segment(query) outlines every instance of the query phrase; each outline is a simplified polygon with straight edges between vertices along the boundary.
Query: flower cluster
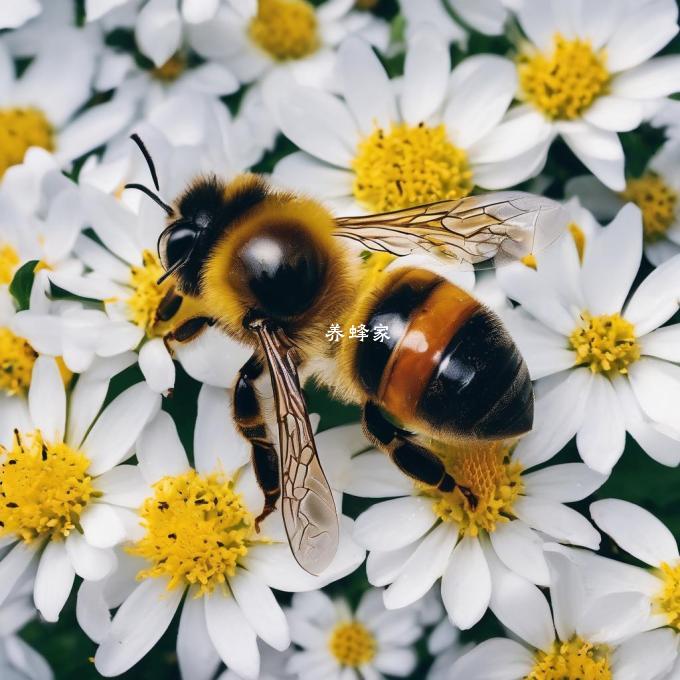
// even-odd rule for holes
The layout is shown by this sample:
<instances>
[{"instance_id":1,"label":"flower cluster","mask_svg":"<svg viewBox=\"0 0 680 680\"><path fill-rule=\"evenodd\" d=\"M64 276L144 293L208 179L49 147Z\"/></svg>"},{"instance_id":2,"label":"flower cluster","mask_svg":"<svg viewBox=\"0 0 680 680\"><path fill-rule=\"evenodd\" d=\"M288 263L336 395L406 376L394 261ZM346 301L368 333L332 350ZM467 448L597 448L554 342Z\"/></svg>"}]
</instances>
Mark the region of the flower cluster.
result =
<instances>
[{"instance_id":1,"label":"flower cluster","mask_svg":"<svg viewBox=\"0 0 680 680\"><path fill-rule=\"evenodd\" d=\"M385 676L437 680L662 680L680 677L680 567L676 469L680 462L680 106L680 46L677 0L23 0L0 3L0 678L128 677L197 680L382 680ZM343 366L308 357L300 373L318 454L338 511L339 547L328 567L313 576L295 560L279 505L267 514L259 456L279 445L268 366L229 316L231 300L221 300L222 313L166 269L167 214L200 176L237 195L248 172L265 175L273 188L315 199L335 217L394 211L506 189L531 191L561 201L569 228L549 247L495 268L464 266L433 254L371 253L336 239L348 269L330 280L341 291L351 270L365 275L351 311L330 304L323 322L302 331ZM495 311L527 366L534 393L533 428L517 438L498 440L459 438L384 414L399 443L372 435L355 407L355 386L341 386L329 396L323 389L363 350L370 360L394 351L407 320L390 309L363 324L355 313L370 297L373 284L406 267L430 270ZM245 426L231 417L245 375L263 405ZM442 473L434 487L406 474L418 466L399 458L399 446L419 453ZM448 309L424 307L420 322L435 333L449 324ZM434 351L420 330L402 343L411 357ZM415 359L402 386L430 380ZM375 394L397 393L383 374Z\"/></svg>"}]
</instances>

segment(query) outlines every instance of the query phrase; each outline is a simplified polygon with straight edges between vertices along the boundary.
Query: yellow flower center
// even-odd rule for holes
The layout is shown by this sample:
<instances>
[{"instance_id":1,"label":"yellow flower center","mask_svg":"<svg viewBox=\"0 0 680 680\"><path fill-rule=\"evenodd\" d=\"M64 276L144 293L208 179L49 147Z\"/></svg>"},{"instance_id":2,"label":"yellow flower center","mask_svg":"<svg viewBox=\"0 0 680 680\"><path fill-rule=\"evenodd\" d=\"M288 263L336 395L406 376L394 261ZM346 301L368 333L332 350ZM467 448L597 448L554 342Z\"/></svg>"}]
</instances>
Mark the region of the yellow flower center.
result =
<instances>
[{"instance_id":1,"label":"yellow flower center","mask_svg":"<svg viewBox=\"0 0 680 680\"><path fill-rule=\"evenodd\" d=\"M332 656L342 665L357 668L369 662L375 657L377 649L377 642L373 634L357 621L353 621L339 624L332 631L328 644Z\"/></svg>"},{"instance_id":2,"label":"yellow flower center","mask_svg":"<svg viewBox=\"0 0 680 680\"><path fill-rule=\"evenodd\" d=\"M555 642L551 651L547 652L541 651L536 652L536 661L532 670L524 679L528 680L611 680L613 676L609 661L610 649L604 645L594 645L580 638L576 637L567 642Z\"/></svg>"},{"instance_id":3,"label":"yellow flower center","mask_svg":"<svg viewBox=\"0 0 680 680\"><path fill-rule=\"evenodd\" d=\"M8 328L0 327L0 390L10 394L25 394L29 386L33 368L37 354L28 342L15 334Z\"/></svg>"},{"instance_id":4,"label":"yellow flower center","mask_svg":"<svg viewBox=\"0 0 680 680\"><path fill-rule=\"evenodd\" d=\"M592 316L587 312L583 312L581 316L583 324L575 329L569 337L569 345L577 354L576 365L588 365L592 373L604 373L611 376L615 374L627 374L629 365L639 359L641 354L640 347L636 339L634 326L619 314Z\"/></svg>"},{"instance_id":5,"label":"yellow flower center","mask_svg":"<svg viewBox=\"0 0 680 680\"><path fill-rule=\"evenodd\" d=\"M163 275L164 271L156 255L146 249L143 253L143 264L139 266L132 266L130 282L133 292L127 300L128 308L131 320L146 331L147 335L154 336L158 321L157 311L171 285L170 279L159 285L157 281Z\"/></svg>"},{"instance_id":6,"label":"yellow flower center","mask_svg":"<svg viewBox=\"0 0 680 680\"><path fill-rule=\"evenodd\" d=\"M317 20L314 7L308 0L259 0L257 13L250 23L249 32L251 39L276 61L285 61L303 58L317 51L320 45Z\"/></svg>"},{"instance_id":7,"label":"yellow flower center","mask_svg":"<svg viewBox=\"0 0 680 680\"><path fill-rule=\"evenodd\" d=\"M659 573L665 584L654 601L655 607L658 611L667 616L668 625L680 631L680 561L673 566L663 562L660 566Z\"/></svg>"},{"instance_id":8,"label":"yellow flower center","mask_svg":"<svg viewBox=\"0 0 680 680\"><path fill-rule=\"evenodd\" d=\"M20 262L20 260L17 250L8 244L0 244L0 285L9 285L12 281L16 269Z\"/></svg>"},{"instance_id":9,"label":"yellow flower center","mask_svg":"<svg viewBox=\"0 0 680 680\"><path fill-rule=\"evenodd\" d=\"M234 489L234 481L219 474L201 476L194 469L179 476L164 478L154 485L154 496L147 499L140 510L142 522L147 534L130 549L130 553L145 558L153 565L139 574L139 578L170 577L169 588L198 584L201 595L208 593L234 575L238 561L245 557L254 539L254 519L241 497Z\"/></svg>"},{"instance_id":10,"label":"yellow flower center","mask_svg":"<svg viewBox=\"0 0 680 680\"><path fill-rule=\"evenodd\" d=\"M510 449L505 442L497 441L489 442L464 442L459 445L451 445L436 451L445 464L446 469L460 485L468 488L477 497L477 506L472 510L469 502L457 487L453 492L435 492L437 499L433 510L441 520L458 523L462 535L477 536L481 531L494 532L497 524L506 522L513 518L513 505L518 496L523 492L522 469L520 464L512 460Z\"/></svg>"},{"instance_id":11,"label":"yellow flower center","mask_svg":"<svg viewBox=\"0 0 680 680\"><path fill-rule=\"evenodd\" d=\"M577 39L569 40L558 33L553 38L553 53L548 55L538 52L525 50L518 58L518 73L521 91L524 99L528 100L548 117L557 120L571 120L580 117L598 97L606 93L610 80L610 74L606 67L606 56L604 51L595 52L589 41Z\"/></svg>"},{"instance_id":12,"label":"yellow flower center","mask_svg":"<svg viewBox=\"0 0 680 680\"><path fill-rule=\"evenodd\" d=\"M353 185L354 195L359 203L368 210L380 212L404 208L440 200L461 198L470 194L474 186L472 171L469 167L466 153L448 141L445 128L442 124L432 127L421 124L414 126L401 123L392 125L389 131L378 128L361 142L352 166L356 174Z\"/></svg>"},{"instance_id":13,"label":"yellow flower center","mask_svg":"<svg viewBox=\"0 0 680 680\"><path fill-rule=\"evenodd\" d=\"M11 449L0 448L0 535L15 535L27 543L46 536L52 539L60 539L79 527L80 515L91 500L101 495L93 486L92 479L87 472L90 462L84 454L62 442L55 443L45 442L39 431L23 434L17 432Z\"/></svg>"},{"instance_id":14,"label":"yellow flower center","mask_svg":"<svg viewBox=\"0 0 680 680\"><path fill-rule=\"evenodd\" d=\"M34 146L41 147L49 151L54 150L54 130L42 111L31 107L21 108L0 108L0 178L8 168L22 162L27 149Z\"/></svg>"},{"instance_id":15,"label":"yellow flower center","mask_svg":"<svg viewBox=\"0 0 680 680\"><path fill-rule=\"evenodd\" d=\"M157 80L168 83L172 82L178 79L186 69L187 65L187 60L185 55L181 52L177 52L164 63L161 66L151 69L151 75Z\"/></svg>"},{"instance_id":16,"label":"yellow flower center","mask_svg":"<svg viewBox=\"0 0 680 680\"><path fill-rule=\"evenodd\" d=\"M642 211L643 219L644 237L647 242L654 242L663 238L674 221L678 204L678 194L666 184L662 178L654 173L648 172L639 178L628 181L626 189L621 195L624 200L634 202Z\"/></svg>"}]
</instances>

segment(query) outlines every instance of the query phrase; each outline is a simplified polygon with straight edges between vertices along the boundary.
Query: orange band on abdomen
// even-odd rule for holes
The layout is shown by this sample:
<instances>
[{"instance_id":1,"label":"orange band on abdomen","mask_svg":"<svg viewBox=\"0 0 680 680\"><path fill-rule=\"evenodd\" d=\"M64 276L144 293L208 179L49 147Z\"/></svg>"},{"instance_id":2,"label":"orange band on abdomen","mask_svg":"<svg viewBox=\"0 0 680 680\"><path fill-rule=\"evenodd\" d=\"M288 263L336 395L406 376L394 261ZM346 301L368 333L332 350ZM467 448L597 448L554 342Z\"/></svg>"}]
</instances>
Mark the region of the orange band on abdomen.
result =
<instances>
[{"instance_id":1,"label":"orange band on abdomen","mask_svg":"<svg viewBox=\"0 0 680 680\"><path fill-rule=\"evenodd\" d=\"M401 421L408 422L414 415L419 401L441 359L442 353L458 330L480 306L479 302L461 289L446 280L435 287L428 297L413 314L404 334L392 353L383 373L378 393L381 404L387 411Z\"/></svg>"}]
</instances>

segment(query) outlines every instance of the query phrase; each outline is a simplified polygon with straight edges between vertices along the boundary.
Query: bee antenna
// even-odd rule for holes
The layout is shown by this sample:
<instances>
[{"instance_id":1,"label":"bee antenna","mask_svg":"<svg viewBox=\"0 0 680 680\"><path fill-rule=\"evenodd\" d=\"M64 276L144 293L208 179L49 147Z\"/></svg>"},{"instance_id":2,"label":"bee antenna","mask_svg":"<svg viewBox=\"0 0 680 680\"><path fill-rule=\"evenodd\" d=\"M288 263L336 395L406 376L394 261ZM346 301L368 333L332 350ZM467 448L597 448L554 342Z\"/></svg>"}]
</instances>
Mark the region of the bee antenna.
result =
<instances>
[{"instance_id":1,"label":"bee antenna","mask_svg":"<svg viewBox=\"0 0 680 680\"><path fill-rule=\"evenodd\" d=\"M141 139L137 133L133 133L130 138L139 148L147 163L156 191L160 190L157 174L153 160L149 152Z\"/></svg>"},{"instance_id":2,"label":"bee antenna","mask_svg":"<svg viewBox=\"0 0 680 680\"><path fill-rule=\"evenodd\" d=\"M137 183L129 183L124 186L125 189L135 189L140 191L150 198L165 211L168 216L173 217L175 213L172 207L167 204L147 187Z\"/></svg>"}]
</instances>

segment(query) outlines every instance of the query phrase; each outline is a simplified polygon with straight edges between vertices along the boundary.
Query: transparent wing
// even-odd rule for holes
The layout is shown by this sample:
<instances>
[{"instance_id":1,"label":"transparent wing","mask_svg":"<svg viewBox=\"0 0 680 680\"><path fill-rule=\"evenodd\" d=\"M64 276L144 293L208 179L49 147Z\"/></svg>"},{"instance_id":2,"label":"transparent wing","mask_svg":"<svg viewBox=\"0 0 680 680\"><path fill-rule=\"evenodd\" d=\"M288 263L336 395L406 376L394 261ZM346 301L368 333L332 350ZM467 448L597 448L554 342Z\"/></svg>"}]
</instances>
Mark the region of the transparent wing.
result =
<instances>
[{"instance_id":1,"label":"transparent wing","mask_svg":"<svg viewBox=\"0 0 680 680\"><path fill-rule=\"evenodd\" d=\"M335 235L357 241L366 249L390 253L396 256L404 256L417 251L423 251L470 265L480 265L484 268L491 268L539 252L551 244L566 231L568 222L566 213L560 204L550 199L523 192L508 191L439 202L392 212L373 215L337 218Z\"/></svg>"},{"instance_id":2,"label":"transparent wing","mask_svg":"<svg viewBox=\"0 0 680 680\"><path fill-rule=\"evenodd\" d=\"M302 568L314 575L321 573L333 559L337 550L339 535L338 517L332 493L318 458L313 433L293 356L294 348L282 331L269 329L264 322L254 322L251 326L257 333L268 363L274 394L279 433L281 469L281 510L288 539L293 555Z\"/></svg>"}]
</instances>

